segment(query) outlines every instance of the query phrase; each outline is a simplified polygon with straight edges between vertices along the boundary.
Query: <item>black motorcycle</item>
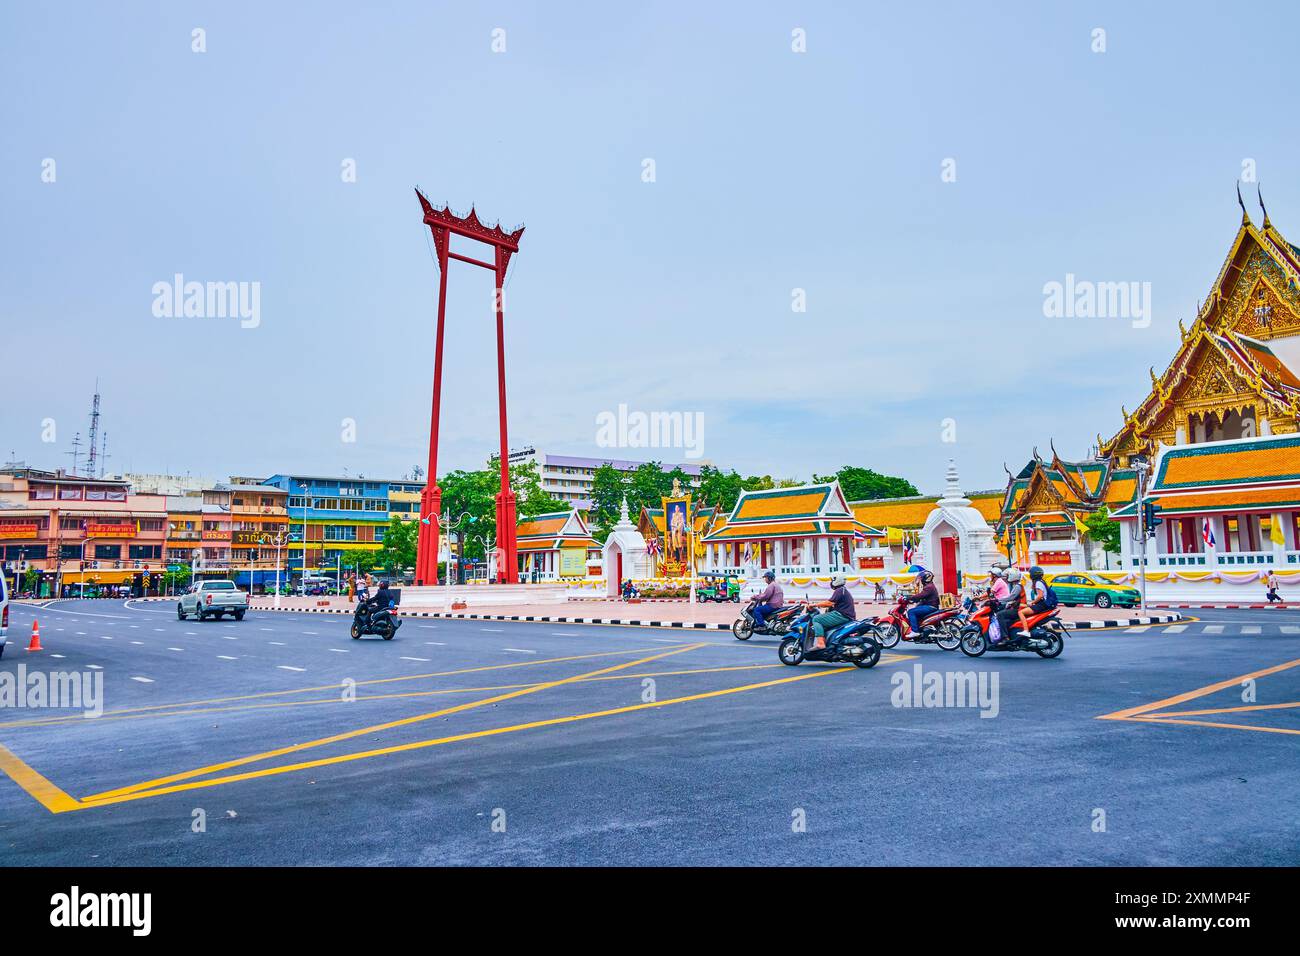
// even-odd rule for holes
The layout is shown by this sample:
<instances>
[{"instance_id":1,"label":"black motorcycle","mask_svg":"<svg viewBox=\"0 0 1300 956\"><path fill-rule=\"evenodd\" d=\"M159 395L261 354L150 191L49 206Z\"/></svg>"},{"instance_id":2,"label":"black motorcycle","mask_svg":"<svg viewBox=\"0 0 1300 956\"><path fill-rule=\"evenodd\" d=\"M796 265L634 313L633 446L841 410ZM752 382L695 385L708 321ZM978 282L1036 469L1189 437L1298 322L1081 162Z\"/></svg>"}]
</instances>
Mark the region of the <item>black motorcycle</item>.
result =
<instances>
[{"instance_id":1,"label":"black motorcycle","mask_svg":"<svg viewBox=\"0 0 1300 956\"><path fill-rule=\"evenodd\" d=\"M881 646L872 635L872 622L868 620L850 622L825 635L826 645L822 648L812 648L812 620L818 611L810 607L805 607L791 624L789 635L782 640L778 648L778 657L784 665L795 666L806 660L833 663L851 663L860 668L873 668L881 657Z\"/></svg>"},{"instance_id":2,"label":"black motorcycle","mask_svg":"<svg viewBox=\"0 0 1300 956\"><path fill-rule=\"evenodd\" d=\"M358 639L364 635L379 635L385 640L391 640L402 622L392 614L391 610L386 614L377 614L373 612L368 602L359 602L355 610L350 632L353 639Z\"/></svg>"},{"instance_id":3,"label":"black motorcycle","mask_svg":"<svg viewBox=\"0 0 1300 956\"><path fill-rule=\"evenodd\" d=\"M741 616L732 623L731 629L736 639L744 641L756 634L760 635L783 636L789 633L791 624L799 616L801 606L794 604L785 606L768 615L761 627L756 627L753 611L757 603L756 599L751 599L742 610Z\"/></svg>"}]
</instances>

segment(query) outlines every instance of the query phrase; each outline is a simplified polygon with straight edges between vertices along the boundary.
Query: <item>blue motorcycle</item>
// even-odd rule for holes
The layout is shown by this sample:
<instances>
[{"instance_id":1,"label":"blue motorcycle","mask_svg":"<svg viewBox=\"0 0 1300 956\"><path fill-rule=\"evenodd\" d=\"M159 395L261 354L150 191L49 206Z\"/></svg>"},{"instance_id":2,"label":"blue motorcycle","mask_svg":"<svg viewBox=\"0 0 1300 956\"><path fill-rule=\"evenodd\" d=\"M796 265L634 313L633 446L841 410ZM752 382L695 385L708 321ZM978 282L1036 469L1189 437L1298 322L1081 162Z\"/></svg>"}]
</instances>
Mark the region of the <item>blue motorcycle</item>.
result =
<instances>
[{"instance_id":1,"label":"blue motorcycle","mask_svg":"<svg viewBox=\"0 0 1300 956\"><path fill-rule=\"evenodd\" d=\"M818 612L810 606L806 606L790 625L789 633L778 646L778 657L784 665L795 666L806 660L830 663L851 663L860 668L873 668L880 660L881 646L875 638L874 623L870 619L850 622L825 634L826 644L823 648L812 647L813 636L812 621Z\"/></svg>"}]
</instances>

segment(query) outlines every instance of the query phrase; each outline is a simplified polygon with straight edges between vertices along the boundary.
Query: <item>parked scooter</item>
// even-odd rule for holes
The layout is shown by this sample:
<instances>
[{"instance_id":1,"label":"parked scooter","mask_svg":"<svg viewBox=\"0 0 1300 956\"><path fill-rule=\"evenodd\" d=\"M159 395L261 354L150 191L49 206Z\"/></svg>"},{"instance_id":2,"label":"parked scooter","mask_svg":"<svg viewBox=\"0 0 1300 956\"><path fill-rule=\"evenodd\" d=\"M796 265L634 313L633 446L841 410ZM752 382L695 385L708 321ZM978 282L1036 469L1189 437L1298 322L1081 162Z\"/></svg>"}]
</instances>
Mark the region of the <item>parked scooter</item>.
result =
<instances>
[{"instance_id":1,"label":"parked scooter","mask_svg":"<svg viewBox=\"0 0 1300 956\"><path fill-rule=\"evenodd\" d=\"M942 609L922 619L920 631L912 632L906 610L908 601L901 595L895 605L884 615L871 619L876 631L876 638L883 648L889 649L898 645L901 639L917 644L933 643L945 650L956 650L961 640L961 620L962 608L958 606Z\"/></svg>"},{"instance_id":2,"label":"parked scooter","mask_svg":"<svg viewBox=\"0 0 1300 956\"><path fill-rule=\"evenodd\" d=\"M820 610L805 604L790 625L790 633L778 645L778 657L784 665L795 666L806 660L830 663L851 663L863 669L874 667L880 658L881 646L873 637L871 620L854 621L825 634L825 647L817 648L812 646L813 636L812 620Z\"/></svg>"},{"instance_id":3,"label":"parked scooter","mask_svg":"<svg viewBox=\"0 0 1300 956\"><path fill-rule=\"evenodd\" d=\"M1029 636L1019 636L1014 629L1010 635L1001 635L999 640L994 641L991 636L995 627L1001 627L996 618L999 602L987 598L967 619L961 630L960 648L967 656L978 657L987 652L1008 652L1017 651L1034 652L1046 659L1058 657L1064 649L1065 628L1059 617L1059 608L1054 608L1029 617ZM1011 625L1018 631L1018 621Z\"/></svg>"},{"instance_id":4,"label":"parked scooter","mask_svg":"<svg viewBox=\"0 0 1300 956\"><path fill-rule=\"evenodd\" d=\"M798 617L803 607L799 604L790 604L784 606L767 617L761 627L755 627L754 609L757 603L756 599L751 599L742 610L741 616L730 627L737 640L747 640L754 634L762 635L783 636L789 632L791 623Z\"/></svg>"}]
</instances>

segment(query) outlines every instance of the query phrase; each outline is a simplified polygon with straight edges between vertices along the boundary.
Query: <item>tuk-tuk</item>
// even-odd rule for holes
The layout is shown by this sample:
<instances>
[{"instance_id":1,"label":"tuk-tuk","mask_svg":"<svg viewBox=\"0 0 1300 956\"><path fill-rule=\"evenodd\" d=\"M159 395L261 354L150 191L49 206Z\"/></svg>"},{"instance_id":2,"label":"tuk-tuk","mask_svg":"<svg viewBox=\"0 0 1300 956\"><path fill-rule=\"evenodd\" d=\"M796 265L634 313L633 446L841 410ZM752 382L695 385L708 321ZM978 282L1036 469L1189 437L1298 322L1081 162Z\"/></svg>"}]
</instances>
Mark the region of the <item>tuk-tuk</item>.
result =
<instances>
[{"instance_id":1,"label":"tuk-tuk","mask_svg":"<svg viewBox=\"0 0 1300 956\"><path fill-rule=\"evenodd\" d=\"M724 575L712 574L703 574L697 582L696 589L697 602L702 603L710 601L721 603L728 602L739 603L740 599L741 585L739 579Z\"/></svg>"}]
</instances>

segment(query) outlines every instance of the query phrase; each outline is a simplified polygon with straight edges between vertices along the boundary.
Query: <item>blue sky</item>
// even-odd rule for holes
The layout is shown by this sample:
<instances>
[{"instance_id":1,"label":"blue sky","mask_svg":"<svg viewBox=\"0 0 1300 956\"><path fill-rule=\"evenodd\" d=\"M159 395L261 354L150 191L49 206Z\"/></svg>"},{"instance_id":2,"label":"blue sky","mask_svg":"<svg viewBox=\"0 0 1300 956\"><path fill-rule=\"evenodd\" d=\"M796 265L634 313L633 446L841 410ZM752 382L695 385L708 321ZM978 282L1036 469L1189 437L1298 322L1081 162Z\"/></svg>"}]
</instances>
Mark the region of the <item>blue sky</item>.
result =
<instances>
[{"instance_id":1,"label":"blue sky","mask_svg":"<svg viewBox=\"0 0 1300 956\"><path fill-rule=\"evenodd\" d=\"M1163 367L1222 263L1239 220L1232 184L1252 161L1274 223L1300 240L1300 143L1287 111L1298 17L1293 5L951 3L475 4L53 3L0 7L0 457L63 467L99 377L112 470L253 474L293 471L399 476L425 460L438 276L411 187L526 231L506 289L511 445L595 455L596 415L618 407L703 413L705 459L745 472L802 477L850 462L905 476L934 491L953 456L968 488L996 486L1038 446L1078 458L1143 397L1148 365ZM490 274L452 264L441 467L475 466L497 447ZM155 318L151 288L181 272L187 280L260 282L260 325L219 318ZM1066 278L1151 283L1152 321L1045 318L1043 285ZM673 450L614 449L611 457L678 459ZM793 29L806 30L807 53L791 51ZM793 289L806 290L807 312L791 312ZM955 420L957 442L941 441L943 419ZM205 30L206 53L191 51L193 29ZM1094 28L1105 29L1105 53L1092 52ZM344 418L356 421L356 442L342 441ZM56 441L42 442L43 420L55 420ZM956 181L941 180L944 160L955 159ZM492 52L495 28L505 30L505 53ZM641 180L644 159L655 160L655 182ZM346 159L356 160L356 182L340 177ZM42 182L44 160L55 160L56 181Z\"/></svg>"}]
</instances>

